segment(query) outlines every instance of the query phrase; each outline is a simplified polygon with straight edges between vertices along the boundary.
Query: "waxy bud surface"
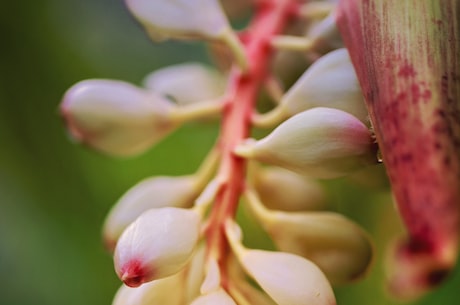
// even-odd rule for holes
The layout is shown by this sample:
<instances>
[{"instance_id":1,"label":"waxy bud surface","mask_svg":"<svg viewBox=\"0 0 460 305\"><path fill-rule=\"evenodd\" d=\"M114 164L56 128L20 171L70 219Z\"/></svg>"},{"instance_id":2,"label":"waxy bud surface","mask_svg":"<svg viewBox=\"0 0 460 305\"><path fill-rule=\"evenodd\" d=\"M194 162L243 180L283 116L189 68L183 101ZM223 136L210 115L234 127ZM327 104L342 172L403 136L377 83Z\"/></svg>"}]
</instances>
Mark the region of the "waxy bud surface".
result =
<instances>
[{"instance_id":1,"label":"waxy bud surface","mask_svg":"<svg viewBox=\"0 0 460 305\"><path fill-rule=\"evenodd\" d=\"M249 140L236 147L235 152L239 156L283 167L303 175L324 179L341 177L367 165L377 163L375 147L370 131L362 122L350 114L340 110L329 108L318 107L305 111L294 116L282 123L268 136L258 141Z\"/></svg>"},{"instance_id":2,"label":"waxy bud surface","mask_svg":"<svg viewBox=\"0 0 460 305\"><path fill-rule=\"evenodd\" d=\"M197 195L196 178L193 176L180 176L174 177L160 176L146 179L140 182L126 192L112 208L105 221L103 229L103 235L106 246L112 251L116 242L127 226L133 222L136 218L149 209L167 207L178 207L185 208L190 206Z\"/></svg>"},{"instance_id":3,"label":"waxy bud surface","mask_svg":"<svg viewBox=\"0 0 460 305\"><path fill-rule=\"evenodd\" d=\"M192 302L191 305L218 305L216 304L223 305L237 305L233 299L222 289L217 290L210 293L199 297Z\"/></svg>"},{"instance_id":4,"label":"waxy bud surface","mask_svg":"<svg viewBox=\"0 0 460 305\"><path fill-rule=\"evenodd\" d=\"M115 249L114 257L115 269L121 280L127 285L133 287L137 287L143 283L169 276L181 270L186 264L192 256L194 250L199 238L201 217L196 211L185 209L166 207L165 208L153 209L146 211L124 231L119 240Z\"/></svg>"},{"instance_id":5,"label":"waxy bud surface","mask_svg":"<svg viewBox=\"0 0 460 305\"><path fill-rule=\"evenodd\" d=\"M146 150L174 130L177 126L170 120L169 115L173 105L166 99L125 82L109 80L96 79L79 82L66 92L60 109L62 115L73 138L99 151L110 155L121 156L129 156L138 154Z\"/></svg>"}]
</instances>

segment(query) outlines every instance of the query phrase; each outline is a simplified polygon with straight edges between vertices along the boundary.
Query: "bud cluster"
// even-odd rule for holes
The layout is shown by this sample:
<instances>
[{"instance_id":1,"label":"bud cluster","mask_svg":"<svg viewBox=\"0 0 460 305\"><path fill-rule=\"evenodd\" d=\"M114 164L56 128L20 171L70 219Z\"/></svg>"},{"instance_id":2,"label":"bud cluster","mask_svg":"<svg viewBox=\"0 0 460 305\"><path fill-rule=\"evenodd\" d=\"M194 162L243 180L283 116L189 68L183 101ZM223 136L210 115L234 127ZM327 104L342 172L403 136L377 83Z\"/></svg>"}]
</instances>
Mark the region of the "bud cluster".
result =
<instances>
[{"instance_id":1,"label":"bud cluster","mask_svg":"<svg viewBox=\"0 0 460 305\"><path fill-rule=\"evenodd\" d=\"M266 0L262 1L200 0L125 0L127 7L154 40L175 39L197 39L224 47L235 63L230 70L218 71L197 63L183 64L158 70L147 76L142 87L119 81L97 79L82 81L68 90L61 105L61 113L73 138L104 154L127 157L141 154L188 122L221 117L221 132L217 142L196 173L177 177L161 176L147 178L128 190L112 208L105 221L103 235L108 249L113 252L116 273L124 283L113 301L114 305L172 304L183 305L233 304L336 305L331 285L347 283L363 275L371 263L373 251L369 237L359 226L338 213L327 211L325 191L317 179L331 179L345 176L363 167L377 163L376 145L368 122L362 94L347 51L343 47L333 19L335 1ZM279 251L251 250L242 244L242 230L234 219L240 201L247 207L253 217L273 241ZM276 55L286 50L296 50L312 63L301 77L284 93L282 82L270 67ZM235 16L248 10L254 11L249 27L238 34L232 29L227 16ZM258 94L265 88L276 104L273 109L265 113L256 112ZM263 139L254 139L249 137L252 127L275 128ZM288 24L298 24L298 36L287 35Z\"/></svg>"}]
</instances>

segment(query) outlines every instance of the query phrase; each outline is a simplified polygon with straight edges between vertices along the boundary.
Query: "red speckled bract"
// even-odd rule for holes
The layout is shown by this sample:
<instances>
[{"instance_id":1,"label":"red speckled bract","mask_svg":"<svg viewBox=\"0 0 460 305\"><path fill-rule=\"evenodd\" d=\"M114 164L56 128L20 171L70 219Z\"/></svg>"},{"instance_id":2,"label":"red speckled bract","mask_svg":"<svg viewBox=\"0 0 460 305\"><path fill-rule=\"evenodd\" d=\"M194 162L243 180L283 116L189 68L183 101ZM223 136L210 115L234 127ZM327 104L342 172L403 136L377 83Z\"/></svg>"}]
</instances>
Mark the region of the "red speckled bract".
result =
<instances>
[{"instance_id":1,"label":"red speckled bract","mask_svg":"<svg viewBox=\"0 0 460 305\"><path fill-rule=\"evenodd\" d=\"M410 236L397 252L395 262L413 266L395 271L394 280L404 292L397 290L395 294L418 295L420 291L439 282L432 279L434 274L444 274L455 265L459 227L460 183L460 131L459 100L460 50L459 35L460 29L457 23L459 8L458 1L342 0L339 5L337 21L357 72L365 97L382 155L391 183L397 206Z\"/></svg>"}]
</instances>

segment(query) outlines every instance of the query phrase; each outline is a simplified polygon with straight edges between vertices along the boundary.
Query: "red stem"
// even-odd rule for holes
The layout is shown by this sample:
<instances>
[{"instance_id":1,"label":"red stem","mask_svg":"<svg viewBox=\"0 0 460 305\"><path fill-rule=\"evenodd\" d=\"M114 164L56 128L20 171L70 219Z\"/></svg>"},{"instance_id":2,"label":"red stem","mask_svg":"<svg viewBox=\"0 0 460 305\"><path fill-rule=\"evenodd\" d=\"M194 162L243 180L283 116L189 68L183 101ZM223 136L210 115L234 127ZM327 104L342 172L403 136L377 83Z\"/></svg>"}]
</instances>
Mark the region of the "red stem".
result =
<instances>
[{"instance_id":1,"label":"red stem","mask_svg":"<svg viewBox=\"0 0 460 305\"><path fill-rule=\"evenodd\" d=\"M249 70L245 73L235 68L231 73L227 90L228 104L223 115L222 128L219 141L219 147L222 153L222 163L217 176L225 181L218 194L210 216L206 234L209 253L218 260L221 269L222 279L222 285L225 286L226 271L224 262L227 255L228 245L224 232L224 225L226 220L234 217L237 209L240 196L244 185L246 161L234 155L233 151L236 145L240 143L249 136L251 125L250 120L260 88L269 74L269 63L273 51L270 45L271 38L280 33L283 29L292 12L293 0L279 0L277 1L265 1L258 6L255 17L244 36L246 43L245 48L250 64Z\"/></svg>"}]
</instances>

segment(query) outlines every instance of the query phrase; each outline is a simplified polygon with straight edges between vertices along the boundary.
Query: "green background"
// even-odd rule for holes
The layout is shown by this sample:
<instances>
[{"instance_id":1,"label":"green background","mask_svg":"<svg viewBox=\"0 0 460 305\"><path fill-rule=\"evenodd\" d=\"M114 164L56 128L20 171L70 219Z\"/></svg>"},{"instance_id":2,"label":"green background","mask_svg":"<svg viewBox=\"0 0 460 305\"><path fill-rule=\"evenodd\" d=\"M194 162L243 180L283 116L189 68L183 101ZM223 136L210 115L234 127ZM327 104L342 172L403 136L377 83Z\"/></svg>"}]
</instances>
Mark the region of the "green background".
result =
<instances>
[{"instance_id":1,"label":"green background","mask_svg":"<svg viewBox=\"0 0 460 305\"><path fill-rule=\"evenodd\" d=\"M80 80L90 78L105 78L120 79L138 84L145 75L156 68L179 62L207 60L204 46L198 43L179 43L155 44L149 41L140 27L126 11L121 0L39 0L35 1L3 1L0 10L0 276L0 305L70 305L77 304L96 305L109 304L120 283L114 274L111 256L104 251L100 236L101 225L110 206L131 186L143 178L157 174L176 175L192 173L213 143L218 131L215 124L190 124L178 131L144 155L131 159L111 159L74 144L69 140L57 111L60 100L66 89ZM362 304L381 305L398 303L387 298L384 289L383 261L389 240L396 234L398 223L385 182L381 182L382 168L370 170L378 178L351 179L329 182L326 186L330 191L331 200L337 208L367 228L375 239L377 254L372 271L364 281L337 289L338 302L343 305ZM441 288L413 304L435 304L452 305L460 303L456 298L460 277L457 272ZM250 244L256 246L260 237L254 224L248 222L245 232Z\"/></svg>"}]
</instances>

